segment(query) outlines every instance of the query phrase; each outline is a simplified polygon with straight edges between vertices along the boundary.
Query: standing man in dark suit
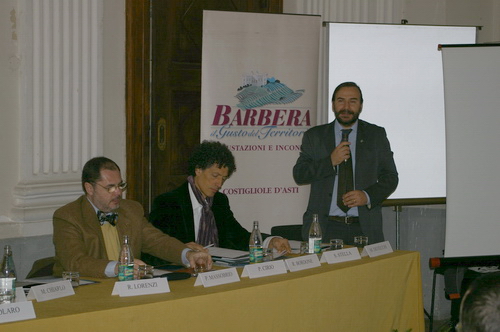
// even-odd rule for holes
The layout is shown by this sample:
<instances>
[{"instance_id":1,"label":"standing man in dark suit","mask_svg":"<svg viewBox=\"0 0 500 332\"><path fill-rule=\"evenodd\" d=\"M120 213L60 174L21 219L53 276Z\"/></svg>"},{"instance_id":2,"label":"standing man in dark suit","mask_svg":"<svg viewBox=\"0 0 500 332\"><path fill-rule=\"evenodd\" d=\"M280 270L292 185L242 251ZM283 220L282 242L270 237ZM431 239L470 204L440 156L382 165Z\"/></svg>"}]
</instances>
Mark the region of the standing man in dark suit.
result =
<instances>
[{"instance_id":1,"label":"standing man in dark suit","mask_svg":"<svg viewBox=\"0 0 500 332\"><path fill-rule=\"evenodd\" d=\"M358 119L363 107L363 98L361 90L355 82L345 82L336 87L332 99L332 106L336 120L328 124L316 126L308 130L303 137L300 155L293 169L293 175L297 184L311 184L311 190L307 209L303 217L303 238L307 237L313 214L318 214L324 239L341 238L348 244L353 244L353 236L362 235L368 236L369 244L384 241L382 222L381 203L396 189L398 182L398 175L389 142L384 128ZM342 193L337 201L339 166L351 158L354 182L354 188ZM342 129L347 129L348 137L347 141L342 141Z\"/></svg>"},{"instance_id":2,"label":"standing man in dark suit","mask_svg":"<svg viewBox=\"0 0 500 332\"><path fill-rule=\"evenodd\" d=\"M128 185L122 179L118 165L110 159L103 157L97 157L88 161L84 166L82 172L82 185L85 195L55 211L53 218L53 225L54 229L53 240L55 246L56 262L54 266L54 275L61 275L63 270L78 271L83 276L102 278L107 277L114 277L118 275L118 262L122 239L125 234L129 236L131 248L134 256L134 269L136 273L139 264L145 264L140 260L141 251L149 253L170 261L192 266L196 265L203 265L210 268L212 264L211 256L202 250L191 250L180 241L163 233L154 227L146 220L142 206L137 202L130 200L122 199L122 195Z\"/></svg>"},{"instance_id":3,"label":"standing man in dark suit","mask_svg":"<svg viewBox=\"0 0 500 332\"><path fill-rule=\"evenodd\" d=\"M194 151L188 161L188 172L189 176L186 182L174 190L160 195L155 199L152 208L149 218L150 222L165 233L175 237L185 243L194 242L204 246L213 244L218 247L248 251L250 232L239 224L230 208L228 197L219 191L224 183L236 169L234 157L226 145L216 141L203 141ZM270 247L275 248L279 251L290 251L288 240L278 237L266 237L264 233L264 247Z\"/></svg>"}]
</instances>

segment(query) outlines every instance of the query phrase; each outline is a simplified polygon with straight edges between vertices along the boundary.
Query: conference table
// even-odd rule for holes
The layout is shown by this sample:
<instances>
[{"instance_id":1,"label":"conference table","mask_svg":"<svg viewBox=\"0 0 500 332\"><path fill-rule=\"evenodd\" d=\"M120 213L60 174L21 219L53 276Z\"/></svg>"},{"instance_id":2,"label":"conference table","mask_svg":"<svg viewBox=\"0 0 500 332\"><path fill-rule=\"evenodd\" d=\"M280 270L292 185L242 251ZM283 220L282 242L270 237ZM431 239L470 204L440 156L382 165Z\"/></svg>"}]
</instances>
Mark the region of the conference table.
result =
<instances>
[{"instance_id":1,"label":"conference table","mask_svg":"<svg viewBox=\"0 0 500 332\"><path fill-rule=\"evenodd\" d=\"M36 319L0 324L0 330L19 331L148 331L264 331L386 331L425 331L419 252L409 251L396 251L379 257L364 257L358 260L333 264L322 263L320 267L278 275L259 278L240 277L241 281L212 287L194 286L195 278L173 281L169 281L170 293L124 297L111 295L116 279L96 279L98 283L76 287L74 295L43 302L33 301ZM239 276L243 270L238 268Z\"/></svg>"}]
</instances>

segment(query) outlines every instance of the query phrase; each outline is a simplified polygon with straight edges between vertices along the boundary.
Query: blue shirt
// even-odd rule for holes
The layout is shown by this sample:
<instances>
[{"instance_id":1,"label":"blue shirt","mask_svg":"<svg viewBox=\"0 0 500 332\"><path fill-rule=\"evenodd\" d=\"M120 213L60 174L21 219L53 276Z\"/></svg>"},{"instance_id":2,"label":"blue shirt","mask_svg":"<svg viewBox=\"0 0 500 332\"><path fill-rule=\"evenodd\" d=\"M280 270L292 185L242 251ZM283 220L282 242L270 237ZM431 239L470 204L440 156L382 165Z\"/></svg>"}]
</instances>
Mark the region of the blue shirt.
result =
<instances>
[{"instance_id":1,"label":"blue shirt","mask_svg":"<svg viewBox=\"0 0 500 332\"><path fill-rule=\"evenodd\" d=\"M331 216L340 216L344 217L346 215L337 205L338 179L338 165L336 166L337 172L335 177L332 198L329 214ZM357 137L358 121L356 121L354 125L349 129L353 129L349 135L348 140L351 144L350 146L352 163L353 170L353 174L355 175L356 159L356 143ZM336 146L338 146L342 139L342 135L341 130L344 129L336 120L334 126L335 138ZM347 212L347 216L359 216L358 207L352 207ZM356 180L354 175L353 179L354 183L354 188L356 188Z\"/></svg>"}]
</instances>

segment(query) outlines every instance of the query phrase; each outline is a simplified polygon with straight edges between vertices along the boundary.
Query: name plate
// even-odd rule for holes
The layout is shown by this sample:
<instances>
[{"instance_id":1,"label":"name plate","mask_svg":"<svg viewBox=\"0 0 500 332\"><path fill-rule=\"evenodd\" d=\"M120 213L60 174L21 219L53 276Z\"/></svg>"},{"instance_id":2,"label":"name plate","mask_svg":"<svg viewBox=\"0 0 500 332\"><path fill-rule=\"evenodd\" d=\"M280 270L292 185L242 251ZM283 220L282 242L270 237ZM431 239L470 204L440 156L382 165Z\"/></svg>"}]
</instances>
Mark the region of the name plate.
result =
<instances>
[{"instance_id":1,"label":"name plate","mask_svg":"<svg viewBox=\"0 0 500 332\"><path fill-rule=\"evenodd\" d=\"M358 248L354 247L352 248L348 248L337 250L327 251L323 253L320 262L328 262L326 263L331 264L349 261L361 259L361 257Z\"/></svg>"},{"instance_id":2,"label":"name plate","mask_svg":"<svg viewBox=\"0 0 500 332\"><path fill-rule=\"evenodd\" d=\"M16 303L23 302L27 301L26 295L23 287L16 287L16 296L15 301Z\"/></svg>"},{"instance_id":3,"label":"name plate","mask_svg":"<svg viewBox=\"0 0 500 332\"><path fill-rule=\"evenodd\" d=\"M157 294L162 293L166 293L170 292L168 281L166 278L154 278L152 279L143 279L127 281L119 281L115 282L113 290L111 295L118 295L121 297L125 297L143 295Z\"/></svg>"},{"instance_id":4,"label":"name plate","mask_svg":"<svg viewBox=\"0 0 500 332\"><path fill-rule=\"evenodd\" d=\"M287 259L285 260L287 267L290 272L293 272L312 268L321 266L320 262L317 255L315 254L311 254L309 255L303 256Z\"/></svg>"},{"instance_id":5,"label":"name plate","mask_svg":"<svg viewBox=\"0 0 500 332\"><path fill-rule=\"evenodd\" d=\"M362 256L364 256L375 257L394 252L388 240L383 242L377 243L371 245L367 245L365 246L361 255Z\"/></svg>"},{"instance_id":6,"label":"name plate","mask_svg":"<svg viewBox=\"0 0 500 332\"><path fill-rule=\"evenodd\" d=\"M24 302L5 303L0 305L0 323L2 323L32 319L36 318L32 301L22 301Z\"/></svg>"},{"instance_id":7,"label":"name plate","mask_svg":"<svg viewBox=\"0 0 500 332\"><path fill-rule=\"evenodd\" d=\"M240 280L239 276L235 267L232 268L201 273L199 273L194 286L198 286L203 285L204 287L208 287L237 282L241 281Z\"/></svg>"},{"instance_id":8,"label":"name plate","mask_svg":"<svg viewBox=\"0 0 500 332\"><path fill-rule=\"evenodd\" d=\"M278 261L273 261L254 264L245 265L244 269L241 276L243 277L256 278L275 275L284 274L288 272L285 264L283 260L276 260Z\"/></svg>"},{"instance_id":9,"label":"name plate","mask_svg":"<svg viewBox=\"0 0 500 332\"><path fill-rule=\"evenodd\" d=\"M39 302L70 296L75 294L74 290L69 280L65 280L63 281L59 281L31 287L27 297L28 300L32 300L35 299Z\"/></svg>"}]
</instances>

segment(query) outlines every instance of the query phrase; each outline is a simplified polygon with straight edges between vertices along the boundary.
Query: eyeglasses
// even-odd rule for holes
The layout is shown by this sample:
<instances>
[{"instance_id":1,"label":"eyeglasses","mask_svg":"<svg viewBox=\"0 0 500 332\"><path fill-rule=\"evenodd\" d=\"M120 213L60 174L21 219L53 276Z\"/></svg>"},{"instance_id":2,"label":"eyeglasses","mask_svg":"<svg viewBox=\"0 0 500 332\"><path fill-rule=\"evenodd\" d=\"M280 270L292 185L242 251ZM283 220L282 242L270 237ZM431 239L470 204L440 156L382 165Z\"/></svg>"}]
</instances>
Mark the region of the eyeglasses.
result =
<instances>
[{"instance_id":1,"label":"eyeglasses","mask_svg":"<svg viewBox=\"0 0 500 332\"><path fill-rule=\"evenodd\" d=\"M122 190L120 191L125 191L128 185L126 182L122 182L116 185L106 186L108 187L103 186L98 183L94 182L94 184L96 184L108 191L109 193L113 193L118 189Z\"/></svg>"}]
</instances>

